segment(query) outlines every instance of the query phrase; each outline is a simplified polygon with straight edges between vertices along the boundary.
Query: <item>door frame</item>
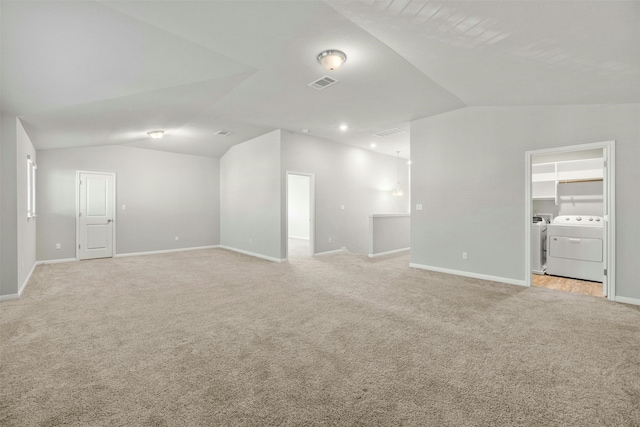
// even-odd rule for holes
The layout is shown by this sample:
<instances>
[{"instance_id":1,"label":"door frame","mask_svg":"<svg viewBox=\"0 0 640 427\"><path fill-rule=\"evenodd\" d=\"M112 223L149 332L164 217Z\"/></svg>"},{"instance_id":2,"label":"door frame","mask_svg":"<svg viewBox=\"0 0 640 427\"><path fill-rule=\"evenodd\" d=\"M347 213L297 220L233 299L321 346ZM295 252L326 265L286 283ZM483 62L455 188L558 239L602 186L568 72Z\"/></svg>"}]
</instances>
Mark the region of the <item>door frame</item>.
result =
<instances>
[{"instance_id":1,"label":"door frame","mask_svg":"<svg viewBox=\"0 0 640 427\"><path fill-rule=\"evenodd\" d=\"M76 225L75 229L76 233L75 252L75 258L78 262L80 260L79 256L80 234L80 223L79 219L80 207L80 174L85 173L94 174L111 175L113 179L113 192L112 199L114 210L114 216L112 230L112 242L113 250L112 257L115 257L116 253L116 233L117 221L116 219L117 215L116 194L117 190L116 173L110 172L80 170L76 170L75 190L76 196L75 204L76 208L75 215L75 221Z\"/></svg>"},{"instance_id":2,"label":"door frame","mask_svg":"<svg viewBox=\"0 0 640 427\"><path fill-rule=\"evenodd\" d=\"M532 188L532 156L581 151L599 148L603 149L604 167L604 176L606 187L602 189L605 196L603 202L605 223L604 227L604 242L605 266L607 270L606 281L606 298L616 301L615 272L615 173L615 140L544 149L529 151L525 152L525 180L526 184L525 193L525 286L532 286L531 269L531 224L533 213Z\"/></svg>"},{"instance_id":3,"label":"door frame","mask_svg":"<svg viewBox=\"0 0 640 427\"><path fill-rule=\"evenodd\" d=\"M284 229L285 233L285 258L287 261L289 256L288 247L288 224L289 220L288 213L289 201L288 199L289 175L309 176L309 204L310 222L309 226L310 228L309 232L310 256L315 256L315 174L311 173L291 171L287 170L286 172L285 189L285 225Z\"/></svg>"}]
</instances>

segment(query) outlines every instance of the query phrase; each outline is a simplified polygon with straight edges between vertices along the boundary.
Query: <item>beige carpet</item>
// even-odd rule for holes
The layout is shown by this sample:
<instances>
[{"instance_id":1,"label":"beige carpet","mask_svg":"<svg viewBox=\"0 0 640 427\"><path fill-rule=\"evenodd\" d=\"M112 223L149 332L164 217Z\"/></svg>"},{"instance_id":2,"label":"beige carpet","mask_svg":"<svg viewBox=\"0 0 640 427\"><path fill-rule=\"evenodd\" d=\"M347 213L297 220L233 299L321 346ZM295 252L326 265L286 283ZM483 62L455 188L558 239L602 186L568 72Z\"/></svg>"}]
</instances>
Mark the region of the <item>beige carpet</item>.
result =
<instances>
[{"instance_id":1,"label":"beige carpet","mask_svg":"<svg viewBox=\"0 0 640 427\"><path fill-rule=\"evenodd\" d=\"M38 266L21 300L0 303L0 426L101 426L295 425L426 426L516 425L523 426L640 426L640 308L591 297L538 288L526 288L410 269L407 255L373 259L345 253L313 258L293 258L291 263L278 264L219 249Z\"/></svg>"}]
</instances>

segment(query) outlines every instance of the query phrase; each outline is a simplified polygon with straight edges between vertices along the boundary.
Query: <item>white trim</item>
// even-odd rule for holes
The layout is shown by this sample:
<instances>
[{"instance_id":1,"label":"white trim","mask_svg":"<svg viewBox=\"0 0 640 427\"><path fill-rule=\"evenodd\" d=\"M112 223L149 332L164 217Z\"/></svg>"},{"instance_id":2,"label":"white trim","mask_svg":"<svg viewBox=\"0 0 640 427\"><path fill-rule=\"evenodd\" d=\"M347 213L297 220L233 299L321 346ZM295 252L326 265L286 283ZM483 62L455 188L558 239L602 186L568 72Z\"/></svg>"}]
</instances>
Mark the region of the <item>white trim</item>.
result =
<instances>
[{"instance_id":1,"label":"white trim","mask_svg":"<svg viewBox=\"0 0 640 427\"><path fill-rule=\"evenodd\" d=\"M220 248L232 251L251 256L279 263L285 262L288 260L284 259L279 259L277 258L264 255L243 250L235 248L222 245L218 246Z\"/></svg>"},{"instance_id":2,"label":"white trim","mask_svg":"<svg viewBox=\"0 0 640 427\"><path fill-rule=\"evenodd\" d=\"M114 258L151 255L169 253L189 251L196 250L209 249L220 248L220 245L212 245L208 246L192 247L163 250L152 251L129 253L115 254Z\"/></svg>"},{"instance_id":3,"label":"white trim","mask_svg":"<svg viewBox=\"0 0 640 427\"><path fill-rule=\"evenodd\" d=\"M28 282L37 265L37 261L36 263L35 261L29 273L24 281L18 290L18 294L17 292L18 297L20 297L25 289Z\"/></svg>"},{"instance_id":4,"label":"white trim","mask_svg":"<svg viewBox=\"0 0 640 427\"><path fill-rule=\"evenodd\" d=\"M79 222L80 202L80 174L84 173L109 175L113 176L113 209L112 244L112 257L115 257L117 252L116 239L117 234L116 232L118 211L117 210L117 176L115 172L85 171L87 170L76 170L76 180L75 184L76 188L76 199L75 203L76 207L75 219L76 225L76 239L75 250L76 260L80 260L78 251L79 251L78 247L80 244Z\"/></svg>"},{"instance_id":5,"label":"white trim","mask_svg":"<svg viewBox=\"0 0 640 427\"><path fill-rule=\"evenodd\" d=\"M405 247L407 248L403 248L389 251L373 254L368 254L369 259L370 258L374 258L382 256L389 255L402 252L409 251L410 249L410 247Z\"/></svg>"},{"instance_id":6,"label":"white trim","mask_svg":"<svg viewBox=\"0 0 640 427\"><path fill-rule=\"evenodd\" d=\"M620 296L615 296L614 302L624 303L627 304L640 305L640 299L626 297Z\"/></svg>"},{"instance_id":7,"label":"white trim","mask_svg":"<svg viewBox=\"0 0 640 427\"><path fill-rule=\"evenodd\" d=\"M455 275L474 278L491 281L504 283L521 286L526 286L525 281L521 280L507 278L494 276L462 271L443 268L419 264L411 263L410 262L409 266L415 268L438 272Z\"/></svg>"},{"instance_id":8,"label":"white trim","mask_svg":"<svg viewBox=\"0 0 640 427\"><path fill-rule=\"evenodd\" d=\"M616 296L615 281L615 272L616 268L615 259L615 140L536 150L525 152L525 180L526 184L525 195L525 286L531 286L531 256L530 252L531 240L531 220L533 213L533 203L531 195L532 181L531 169L533 156L596 149L603 149L603 157L607 162L605 179L607 183L605 206L605 210L608 214L608 220L606 225L608 229L605 253L607 264L607 298L617 301L621 297Z\"/></svg>"},{"instance_id":9,"label":"white trim","mask_svg":"<svg viewBox=\"0 0 640 427\"><path fill-rule=\"evenodd\" d=\"M322 256L334 254L339 253L346 252L346 248L344 247L340 249L327 251L323 252L316 253L312 256Z\"/></svg>"},{"instance_id":10,"label":"white trim","mask_svg":"<svg viewBox=\"0 0 640 427\"><path fill-rule=\"evenodd\" d=\"M53 264L71 262L79 261L75 258L67 258L65 259L59 259L45 260L37 261L36 264L39 265Z\"/></svg>"},{"instance_id":11,"label":"white trim","mask_svg":"<svg viewBox=\"0 0 640 427\"><path fill-rule=\"evenodd\" d=\"M412 215L409 213L407 214L370 214L369 217L372 218L377 218L396 217L409 217Z\"/></svg>"},{"instance_id":12,"label":"white trim","mask_svg":"<svg viewBox=\"0 0 640 427\"><path fill-rule=\"evenodd\" d=\"M292 239L290 238L296 239L309 241L310 239L305 237L293 236L288 236L288 238Z\"/></svg>"},{"instance_id":13,"label":"white trim","mask_svg":"<svg viewBox=\"0 0 640 427\"><path fill-rule=\"evenodd\" d=\"M7 301L15 300L20 298L20 295L16 293L17 294L1 295L0 296L0 302Z\"/></svg>"}]
</instances>

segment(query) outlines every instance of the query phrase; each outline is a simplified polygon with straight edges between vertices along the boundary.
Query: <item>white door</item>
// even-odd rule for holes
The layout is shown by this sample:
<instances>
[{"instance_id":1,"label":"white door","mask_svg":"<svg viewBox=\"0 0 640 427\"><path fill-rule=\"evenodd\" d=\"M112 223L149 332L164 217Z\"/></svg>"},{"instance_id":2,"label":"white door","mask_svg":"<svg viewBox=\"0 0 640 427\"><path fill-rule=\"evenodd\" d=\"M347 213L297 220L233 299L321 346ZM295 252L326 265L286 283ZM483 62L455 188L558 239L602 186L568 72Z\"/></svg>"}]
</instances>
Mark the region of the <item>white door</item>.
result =
<instances>
[{"instance_id":1,"label":"white door","mask_svg":"<svg viewBox=\"0 0 640 427\"><path fill-rule=\"evenodd\" d=\"M79 188L78 235L78 259L88 259L113 257L113 240L115 204L114 174L93 172L79 172Z\"/></svg>"}]
</instances>

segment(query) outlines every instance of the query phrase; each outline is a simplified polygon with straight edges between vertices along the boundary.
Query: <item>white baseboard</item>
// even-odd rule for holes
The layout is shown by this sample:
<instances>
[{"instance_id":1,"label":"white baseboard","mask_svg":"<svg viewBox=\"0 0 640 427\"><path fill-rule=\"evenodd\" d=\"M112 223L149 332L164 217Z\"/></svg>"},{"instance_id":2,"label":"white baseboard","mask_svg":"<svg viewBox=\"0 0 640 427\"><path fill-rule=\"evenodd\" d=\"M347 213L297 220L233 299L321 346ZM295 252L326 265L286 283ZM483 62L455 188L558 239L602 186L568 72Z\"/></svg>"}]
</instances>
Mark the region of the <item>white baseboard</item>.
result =
<instances>
[{"instance_id":1,"label":"white baseboard","mask_svg":"<svg viewBox=\"0 0 640 427\"><path fill-rule=\"evenodd\" d=\"M279 263L286 262L286 257L285 259L281 259L264 255L239 249L222 245L218 246L223 249L224 249L251 256Z\"/></svg>"},{"instance_id":2,"label":"white baseboard","mask_svg":"<svg viewBox=\"0 0 640 427\"><path fill-rule=\"evenodd\" d=\"M74 258L69 258L65 259L59 259L45 260L37 261L36 263L37 265L54 264L60 263L73 262L78 261L78 259Z\"/></svg>"},{"instance_id":3,"label":"white baseboard","mask_svg":"<svg viewBox=\"0 0 640 427\"><path fill-rule=\"evenodd\" d=\"M19 299L20 295L16 293L17 294L1 295L0 296L0 302L13 300L18 299Z\"/></svg>"},{"instance_id":4,"label":"white baseboard","mask_svg":"<svg viewBox=\"0 0 640 427\"><path fill-rule=\"evenodd\" d=\"M115 254L113 258L136 256L141 256L159 254L179 252L207 249L218 248L222 247L219 245L213 245L209 246L193 247L164 250L141 252L129 253Z\"/></svg>"},{"instance_id":5,"label":"white baseboard","mask_svg":"<svg viewBox=\"0 0 640 427\"><path fill-rule=\"evenodd\" d=\"M344 247L343 247L340 249L334 250L316 253L312 256L322 256L339 253L346 252L346 248Z\"/></svg>"},{"instance_id":6,"label":"white baseboard","mask_svg":"<svg viewBox=\"0 0 640 427\"><path fill-rule=\"evenodd\" d=\"M614 301L617 302L628 304L636 305L640 305L640 299L626 297L620 296L615 296Z\"/></svg>"},{"instance_id":7,"label":"white baseboard","mask_svg":"<svg viewBox=\"0 0 640 427\"><path fill-rule=\"evenodd\" d=\"M449 269L431 266L424 265L420 264L410 263L409 266L415 268L438 272L449 274L486 280L522 286L526 286L525 280L520 280L494 276L470 272Z\"/></svg>"},{"instance_id":8,"label":"white baseboard","mask_svg":"<svg viewBox=\"0 0 640 427\"><path fill-rule=\"evenodd\" d=\"M406 247L408 248L403 248L395 250L388 251L374 254L368 254L369 259L370 258L373 258L382 256L394 254L402 252L409 251L410 249L410 247Z\"/></svg>"},{"instance_id":9,"label":"white baseboard","mask_svg":"<svg viewBox=\"0 0 640 427\"><path fill-rule=\"evenodd\" d=\"M291 239L296 239L309 241L310 239L307 237L290 236L287 237Z\"/></svg>"}]
</instances>

